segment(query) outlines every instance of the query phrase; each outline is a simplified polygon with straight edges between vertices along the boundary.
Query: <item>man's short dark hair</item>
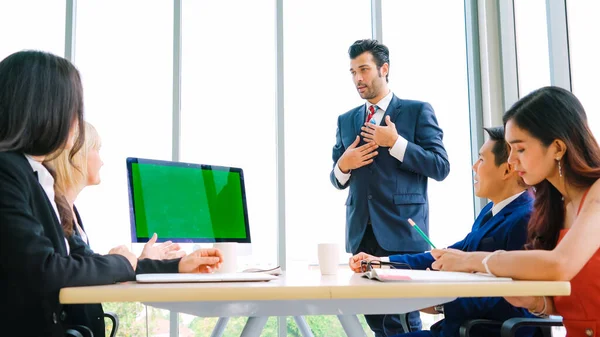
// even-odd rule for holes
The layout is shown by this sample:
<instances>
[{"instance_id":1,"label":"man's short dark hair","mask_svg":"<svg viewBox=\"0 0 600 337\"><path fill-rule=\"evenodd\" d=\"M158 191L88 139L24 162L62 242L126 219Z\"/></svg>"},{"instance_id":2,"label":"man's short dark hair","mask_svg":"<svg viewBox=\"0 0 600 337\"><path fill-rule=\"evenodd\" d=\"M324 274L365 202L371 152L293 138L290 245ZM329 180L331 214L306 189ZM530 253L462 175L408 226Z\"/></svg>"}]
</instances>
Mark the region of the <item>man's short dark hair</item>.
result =
<instances>
[{"instance_id":1,"label":"man's short dark hair","mask_svg":"<svg viewBox=\"0 0 600 337\"><path fill-rule=\"evenodd\" d=\"M362 39L354 42L350 47L348 52L350 57L350 59L354 59L365 52L369 52L371 53L376 64L378 71L387 62L389 66L389 50L387 47L376 40L368 39ZM388 82L389 70L387 75L386 73L386 82Z\"/></svg>"},{"instance_id":2,"label":"man's short dark hair","mask_svg":"<svg viewBox=\"0 0 600 337\"><path fill-rule=\"evenodd\" d=\"M484 128L491 140L495 142L492 151L495 157L495 165L498 167L508 161L509 153L510 149L508 143L506 143L504 136L504 127L502 126L496 127Z\"/></svg>"}]
</instances>

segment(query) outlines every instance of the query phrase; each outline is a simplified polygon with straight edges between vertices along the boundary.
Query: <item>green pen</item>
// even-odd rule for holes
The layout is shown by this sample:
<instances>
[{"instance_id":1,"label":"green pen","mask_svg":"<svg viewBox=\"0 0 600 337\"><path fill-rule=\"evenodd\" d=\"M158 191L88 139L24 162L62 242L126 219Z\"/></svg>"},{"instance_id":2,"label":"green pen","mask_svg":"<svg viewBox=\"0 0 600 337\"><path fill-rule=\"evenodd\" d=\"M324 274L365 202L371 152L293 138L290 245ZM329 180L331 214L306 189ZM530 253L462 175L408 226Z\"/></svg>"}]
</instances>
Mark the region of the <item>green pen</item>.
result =
<instances>
[{"instance_id":1,"label":"green pen","mask_svg":"<svg viewBox=\"0 0 600 337\"><path fill-rule=\"evenodd\" d=\"M435 249L436 249L436 247L425 234L416 224L413 220L409 218L408 221L409 223L420 235L429 245Z\"/></svg>"}]
</instances>

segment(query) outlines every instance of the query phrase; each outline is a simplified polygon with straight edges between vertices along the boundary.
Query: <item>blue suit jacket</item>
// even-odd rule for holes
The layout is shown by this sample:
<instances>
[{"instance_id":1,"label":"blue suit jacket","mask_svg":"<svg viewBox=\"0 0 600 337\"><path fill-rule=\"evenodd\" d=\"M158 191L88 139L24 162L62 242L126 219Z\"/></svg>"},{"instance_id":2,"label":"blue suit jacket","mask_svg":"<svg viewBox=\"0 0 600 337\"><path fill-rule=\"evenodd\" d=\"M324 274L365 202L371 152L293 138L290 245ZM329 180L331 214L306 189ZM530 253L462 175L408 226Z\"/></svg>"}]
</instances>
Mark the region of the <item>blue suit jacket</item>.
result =
<instances>
[{"instance_id":1,"label":"blue suit jacket","mask_svg":"<svg viewBox=\"0 0 600 337\"><path fill-rule=\"evenodd\" d=\"M385 126L385 116L389 115L399 134L409 142L402 162L390 155L388 148L380 148L372 163L352 171L350 179L345 185L340 185L332 169L330 176L331 183L338 189L350 188L346 204L346 251L355 253L363 237L369 218L377 241L383 249L390 251L423 251L429 249L428 245L408 223L407 219L412 218L424 232L428 233L428 212L427 183L428 177L441 181L449 174L450 167L447 155L442 142L443 133L437 122L433 109L428 103L399 99L393 96L381 124ZM366 118L366 109L364 104L338 117L336 140L332 155L334 167L342 155L359 134Z\"/></svg>"},{"instance_id":2,"label":"blue suit jacket","mask_svg":"<svg viewBox=\"0 0 600 337\"><path fill-rule=\"evenodd\" d=\"M489 220L481 226L481 221L486 213L492 209L493 203L487 204L476 219L471 232L461 241L454 244L449 248L470 251L521 250L526 242L527 234L527 226L533 206L533 198L530 192L526 191ZM444 311L445 319L435 324L432 328L432 336L458 336L459 327L464 322L471 319L483 318L503 321L513 317L532 317L526 309L514 307L500 297L491 297L487 298L460 298L444 305ZM408 255L398 255L390 256L390 261L409 264L414 269L423 269L430 268L434 260L430 253ZM499 328L479 332L476 336L499 336ZM519 329L517 336L530 336L533 331L529 329Z\"/></svg>"}]
</instances>

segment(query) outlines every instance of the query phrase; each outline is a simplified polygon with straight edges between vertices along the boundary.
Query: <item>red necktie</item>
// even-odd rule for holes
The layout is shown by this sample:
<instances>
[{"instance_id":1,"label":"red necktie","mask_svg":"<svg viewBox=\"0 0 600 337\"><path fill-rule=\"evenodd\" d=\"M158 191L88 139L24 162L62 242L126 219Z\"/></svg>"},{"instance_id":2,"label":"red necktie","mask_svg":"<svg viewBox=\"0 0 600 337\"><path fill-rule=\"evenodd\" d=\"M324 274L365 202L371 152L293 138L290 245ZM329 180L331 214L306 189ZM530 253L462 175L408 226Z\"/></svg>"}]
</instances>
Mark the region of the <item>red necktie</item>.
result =
<instances>
[{"instance_id":1,"label":"red necktie","mask_svg":"<svg viewBox=\"0 0 600 337\"><path fill-rule=\"evenodd\" d=\"M374 115L376 111L375 105L371 105L370 107L369 105L369 113L367 117L366 122L369 122Z\"/></svg>"}]
</instances>

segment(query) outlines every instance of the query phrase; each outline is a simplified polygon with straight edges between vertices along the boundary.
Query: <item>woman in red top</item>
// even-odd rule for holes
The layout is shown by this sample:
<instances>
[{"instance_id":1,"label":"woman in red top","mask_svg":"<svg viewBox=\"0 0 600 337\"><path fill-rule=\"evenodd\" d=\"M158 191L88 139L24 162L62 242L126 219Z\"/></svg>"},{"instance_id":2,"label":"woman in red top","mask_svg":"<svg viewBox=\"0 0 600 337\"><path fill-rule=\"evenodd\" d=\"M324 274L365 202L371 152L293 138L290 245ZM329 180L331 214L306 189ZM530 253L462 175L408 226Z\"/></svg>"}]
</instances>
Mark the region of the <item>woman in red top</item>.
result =
<instances>
[{"instance_id":1,"label":"woman in red top","mask_svg":"<svg viewBox=\"0 0 600 337\"><path fill-rule=\"evenodd\" d=\"M554 314L561 315L569 336L600 336L600 275L600 181L600 148L588 126L585 112L579 101L572 93L558 87L546 87L535 91L518 101L504 116L505 138L512 148L509 160L527 184L535 186L536 194L533 214L530 220L528 251L495 252L491 253L481 252L467 253L450 249L431 251L436 259L433 268L441 270L490 272L496 275L528 280L556 280L571 281L571 295L562 297L519 297L507 299L514 305L525 307L535 313L542 315Z\"/></svg>"}]
</instances>

